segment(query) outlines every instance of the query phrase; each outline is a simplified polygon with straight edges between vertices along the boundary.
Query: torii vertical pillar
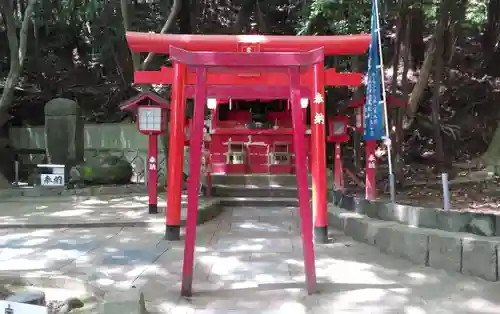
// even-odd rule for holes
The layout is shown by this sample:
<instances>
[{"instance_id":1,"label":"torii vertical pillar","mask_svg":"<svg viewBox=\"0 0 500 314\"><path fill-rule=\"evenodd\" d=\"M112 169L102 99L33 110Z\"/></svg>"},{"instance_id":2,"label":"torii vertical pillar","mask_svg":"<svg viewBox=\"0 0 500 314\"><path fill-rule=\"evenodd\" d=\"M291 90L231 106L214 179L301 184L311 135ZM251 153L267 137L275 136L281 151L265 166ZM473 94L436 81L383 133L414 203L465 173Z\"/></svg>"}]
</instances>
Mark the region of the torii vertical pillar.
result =
<instances>
[{"instance_id":1,"label":"torii vertical pillar","mask_svg":"<svg viewBox=\"0 0 500 314\"><path fill-rule=\"evenodd\" d=\"M170 116L169 150L168 167L168 175L166 222L165 239L172 241L180 241L181 214L181 203L183 179L184 147L184 141L185 109L186 99L184 93L187 73L185 64L174 63L174 82L172 86L172 108Z\"/></svg>"},{"instance_id":2,"label":"torii vertical pillar","mask_svg":"<svg viewBox=\"0 0 500 314\"><path fill-rule=\"evenodd\" d=\"M203 138L203 129L205 106L207 98L207 89L206 80L207 70L203 67L197 67L196 72L195 103L191 128L190 139L190 159L191 168L188 189L188 208L186 228L186 233L182 274L182 278L181 295L187 297L192 297L193 270L194 262L194 254L196 238L196 226L198 211L199 200L198 198L200 181Z\"/></svg>"},{"instance_id":3,"label":"torii vertical pillar","mask_svg":"<svg viewBox=\"0 0 500 314\"><path fill-rule=\"evenodd\" d=\"M299 67L289 67L290 93L290 102L292 114L293 136L296 165L296 177L298 190L298 194L300 217L300 225L302 240L304 259L304 263L307 289L309 294L316 293L316 277L315 260L313 244L312 221L311 208L309 202L310 199L309 194L306 164L305 133L305 125L303 117L303 111L300 105L300 76Z\"/></svg>"},{"instance_id":4,"label":"torii vertical pillar","mask_svg":"<svg viewBox=\"0 0 500 314\"><path fill-rule=\"evenodd\" d=\"M327 203L326 150L326 141L325 122L326 118L325 111L324 80L325 74L323 62L314 65L312 93L311 112L311 147L312 199L312 203L314 218L314 238L316 243L328 243L328 222Z\"/></svg>"}]
</instances>

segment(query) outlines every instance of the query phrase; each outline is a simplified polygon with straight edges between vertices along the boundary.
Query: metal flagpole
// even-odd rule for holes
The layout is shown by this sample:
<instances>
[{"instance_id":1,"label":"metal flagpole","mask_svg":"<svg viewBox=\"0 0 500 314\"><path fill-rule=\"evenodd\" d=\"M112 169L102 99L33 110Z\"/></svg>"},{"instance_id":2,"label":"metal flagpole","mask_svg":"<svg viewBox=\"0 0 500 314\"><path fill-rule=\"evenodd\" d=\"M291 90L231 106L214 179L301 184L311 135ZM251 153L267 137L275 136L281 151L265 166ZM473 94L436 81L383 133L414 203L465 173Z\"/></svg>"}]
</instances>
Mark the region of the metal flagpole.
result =
<instances>
[{"instance_id":1,"label":"metal flagpole","mask_svg":"<svg viewBox=\"0 0 500 314\"><path fill-rule=\"evenodd\" d=\"M377 30L376 31L378 39L378 44L380 67L382 94L383 109L385 129L385 137L384 142L387 148L388 154L389 180L391 201L394 203L395 201L395 179L393 171L392 162L392 147L390 137L390 130L388 118L388 110L386 94L385 85L385 74L383 64L382 43L381 39L379 14L378 7L378 0L372 0L374 5L373 6L375 12L371 14L375 14Z\"/></svg>"}]
</instances>

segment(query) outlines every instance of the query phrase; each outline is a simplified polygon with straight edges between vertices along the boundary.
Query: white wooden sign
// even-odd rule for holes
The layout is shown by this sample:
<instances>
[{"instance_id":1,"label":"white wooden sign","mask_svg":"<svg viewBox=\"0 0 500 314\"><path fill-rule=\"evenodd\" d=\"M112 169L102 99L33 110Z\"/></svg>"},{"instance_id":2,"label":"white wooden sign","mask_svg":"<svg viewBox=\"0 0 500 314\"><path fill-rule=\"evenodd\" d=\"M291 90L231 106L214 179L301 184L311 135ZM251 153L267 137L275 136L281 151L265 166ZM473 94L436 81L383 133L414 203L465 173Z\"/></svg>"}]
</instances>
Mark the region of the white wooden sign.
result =
<instances>
[{"instance_id":1,"label":"white wooden sign","mask_svg":"<svg viewBox=\"0 0 500 314\"><path fill-rule=\"evenodd\" d=\"M65 184L65 167L64 165L50 164L38 164L37 167L40 168L47 168L52 170L52 173L48 174L44 173L40 174L41 184L43 186L53 186L51 187L60 186L64 186Z\"/></svg>"},{"instance_id":2,"label":"white wooden sign","mask_svg":"<svg viewBox=\"0 0 500 314\"><path fill-rule=\"evenodd\" d=\"M4 300L0 300L0 313L11 314L48 314L48 308L45 306L41 306L22 303L5 301Z\"/></svg>"},{"instance_id":3,"label":"white wooden sign","mask_svg":"<svg viewBox=\"0 0 500 314\"><path fill-rule=\"evenodd\" d=\"M41 185L44 186L64 186L65 182L64 174L42 174L40 175L41 181Z\"/></svg>"}]
</instances>

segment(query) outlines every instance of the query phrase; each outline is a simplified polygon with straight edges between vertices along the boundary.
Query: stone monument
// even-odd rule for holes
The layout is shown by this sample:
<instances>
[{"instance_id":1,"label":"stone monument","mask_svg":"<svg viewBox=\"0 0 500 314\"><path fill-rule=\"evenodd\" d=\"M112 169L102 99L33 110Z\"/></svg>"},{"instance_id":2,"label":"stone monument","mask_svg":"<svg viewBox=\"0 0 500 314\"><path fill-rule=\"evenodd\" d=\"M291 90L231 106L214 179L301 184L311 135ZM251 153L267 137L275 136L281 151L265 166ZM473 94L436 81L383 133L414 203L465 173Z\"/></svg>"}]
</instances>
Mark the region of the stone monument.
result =
<instances>
[{"instance_id":1,"label":"stone monument","mask_svg":"<svg viewBox=\"0 0 500 314\"><path fill-rule=\"evenodd\" d=\"M45 113L45 126L46 148L47 159L49 164L62 164L66 166L66 178L68 178L69 169L74 166L83 162L84 158L84 123L81 114L80 106L74 100L61 98L57 98L50 101L46 104L44 109Z\"/></svg>"}]
</instances>

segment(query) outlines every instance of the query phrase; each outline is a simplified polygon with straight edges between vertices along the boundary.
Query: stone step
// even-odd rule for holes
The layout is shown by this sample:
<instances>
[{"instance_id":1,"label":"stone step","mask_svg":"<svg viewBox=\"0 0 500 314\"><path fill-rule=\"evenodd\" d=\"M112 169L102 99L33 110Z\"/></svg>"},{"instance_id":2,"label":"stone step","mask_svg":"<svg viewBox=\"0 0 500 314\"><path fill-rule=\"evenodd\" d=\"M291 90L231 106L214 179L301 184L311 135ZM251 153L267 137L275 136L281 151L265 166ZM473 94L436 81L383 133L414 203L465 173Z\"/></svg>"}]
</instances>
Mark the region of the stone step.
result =
<instances>
[{"instance_id":1,"label":"stone step","mask_svg":"<svg viewBox=\"0 0 500 314\"><path fill-rule=\"evenodd\" d=\"M246 186L267 187L271 186L274 187L279 187L286 186L291 187L296 186L296 175L280 175L258 174L228 174L213 174L211 177L212 181L212 185L240 186ZM309 185L311 182L311 178L309 175Z\"/></svg>"},{"instance_id":2,"label":"stone step","mask_svg":"<svg viewBox=\"0 0 500 314\"><path fill-rule=\"evenodd\" d=\"M288 198L280 197L282 198L266 197L220 197L216 199L221 207L298 207L298 198Z\"/></svg>"},{"instance_id":3,"label":"stone step","mask_svg":"<svg viewBox=\"0 0 500 314\"><path fill-rule=\"evenodd\" d=\"M271 188L290 187L297 187L296 179L296 175L286 174L279 175L265 174L211 174L212 185L239 186L244 186L267 187ZM327 184L331 187L333 184L333 180L329 171L327 169ZM312 178L310 174L307 179L310 186L312 183Z\"/></svg>"},{"instance_id":4,"label":"stone step","mask_svg":"<svg viewBox=\"0 0 500 314\"><path fill-rule=\"evenodd\" d=\"M298 194L297 187L290 187L286 186L278 187L262 187L251 185L212 185L212 196L217 197L264 197L287 198L297 198ZM310 192L313 189L309 188Z\"/></svg>"}]
</instances>

